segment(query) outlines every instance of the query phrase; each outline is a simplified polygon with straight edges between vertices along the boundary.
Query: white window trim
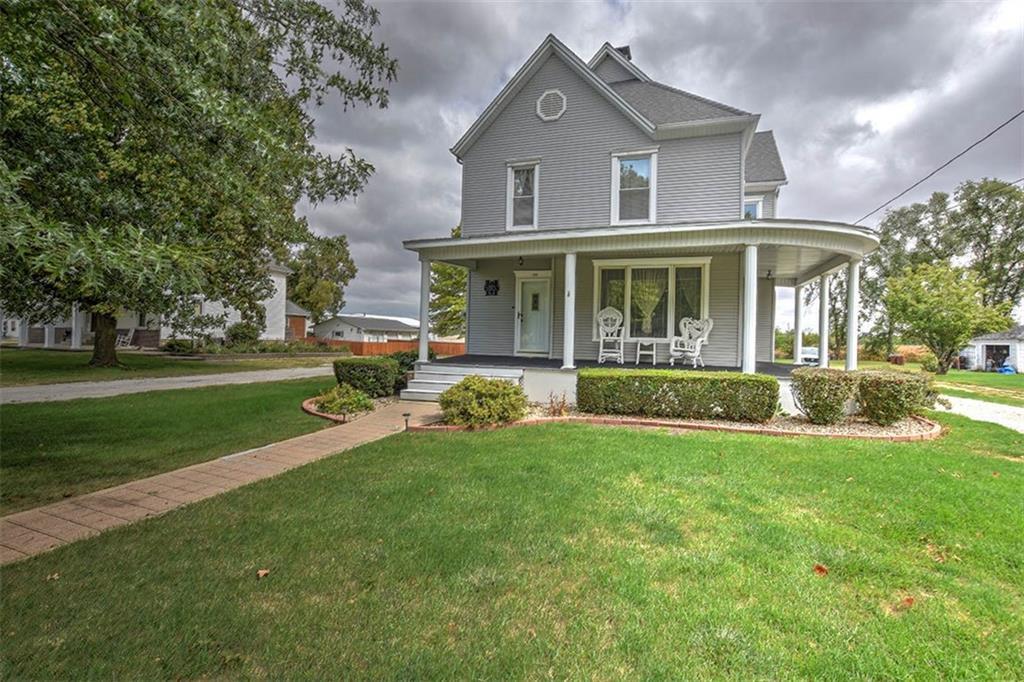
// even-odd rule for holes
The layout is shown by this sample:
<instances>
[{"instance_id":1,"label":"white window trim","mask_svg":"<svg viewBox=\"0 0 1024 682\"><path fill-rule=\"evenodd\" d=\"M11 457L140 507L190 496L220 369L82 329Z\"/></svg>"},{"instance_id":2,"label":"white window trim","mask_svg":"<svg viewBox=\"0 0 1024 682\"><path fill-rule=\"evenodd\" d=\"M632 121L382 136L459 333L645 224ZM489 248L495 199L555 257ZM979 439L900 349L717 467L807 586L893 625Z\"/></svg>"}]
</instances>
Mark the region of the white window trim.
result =
<instances>
[{"instance_id":1,"label":"white window trim","mask_svg":"<svg viewBox=\"0 0 1024 682\"><path fill-rule=\"evenodd\" d=\"M506 231L513 231L536 230L538 226L538 222L540 183L540 159L535 159L528 160L507 162L506 211ZM534 172L533 193L533 223L529 225L513 225L514 172L523 169L532 168Z\"/></svg>"},{"instance_id":2,"label":"white window trim","mask_svg":"<svg viewBox=\"0 0 1024 682\"><path fill-rule=\"evenodd\" d=\"M624 152L612 152L611 157L611 204L610 225L637 225L652 224L657 222L657 164L658 148ZM650 157L651 167L651 172L649 194L649 213L647 219L619 220L620 161L644 157Z\"/></svg>"},{"instance_id":3,"label":"white window trim","mask_svg":"<svg viewBox=\"0 0 1024 682\"><path fill-rule=\"evenodd\" d=\"M684 257L679 258L613 259L593 260L593 290L592 341L599 341L597 322L600 303L600 275L602 269L623 269L625 280L624 292L625 310L621 311L624 317L624 340L628 342L646 341L668 342L676 335L675 323L675 268L680 267L690 268L701 267L701 318L706 320L709 316L710 267L712 257ZM667 337L630 337L630 317L631 269L660 268L668 267L668 313L670 318Z\"/></svg>"},{"instance_id":4,"label":"white window trim","mask_svg":"<svg viewBox=\"0 0 1024 682\"><path fill-rule=\"evenodd\" d=\"M762 195L745 195L743 199L743 204L741 207L741 219L746 219L745 205L749 203L756 203L757 207L756 214L753 219L761 219L763 216L763 206L765 195L761 194Z\"/></svg>"}]
</instances>

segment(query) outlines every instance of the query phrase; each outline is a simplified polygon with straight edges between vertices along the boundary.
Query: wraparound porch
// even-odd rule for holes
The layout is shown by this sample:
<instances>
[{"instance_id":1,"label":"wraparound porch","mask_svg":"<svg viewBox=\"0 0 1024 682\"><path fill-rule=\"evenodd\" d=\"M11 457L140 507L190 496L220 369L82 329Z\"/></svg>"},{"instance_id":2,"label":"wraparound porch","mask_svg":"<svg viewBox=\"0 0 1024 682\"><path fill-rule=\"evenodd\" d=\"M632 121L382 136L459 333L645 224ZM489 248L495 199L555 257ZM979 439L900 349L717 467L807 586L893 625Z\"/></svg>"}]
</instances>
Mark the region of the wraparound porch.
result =
<instances>
[{"instance_id":1,"label":"wraparound porch","mask_svg":"<svg viewBox=\"0 0 1024 682\"><path fill-rule=\"evenodd\" d=\"M466 347L471 355L504 356L533 356L545 360L559 359L561 368L570 369L597 357L596 312L608 305L623 312L626 364L632 364L637 342L654 342L663 349L657 364L666 364L668 345L683 317L711 319L714 324L703 357L706 364L751 373L773 360L775 287L795 288L794 328L803 329L802 288L816 281L823 294L819 298L819 365L828 366L828 293L831 275L845 269L847 276L847 307L858 312L860 259L877 247L877 236L867 228L836 223L771 219L729 222L517 232L483 237L406 242L406 247L419 253L421 264L421 320L428 317L430 262L437 260L465 267L470 271ZM848 315L846 367L857 369L858 314ZM803 353L798 335L795 358Z\"/></svg>"}]
</instances>

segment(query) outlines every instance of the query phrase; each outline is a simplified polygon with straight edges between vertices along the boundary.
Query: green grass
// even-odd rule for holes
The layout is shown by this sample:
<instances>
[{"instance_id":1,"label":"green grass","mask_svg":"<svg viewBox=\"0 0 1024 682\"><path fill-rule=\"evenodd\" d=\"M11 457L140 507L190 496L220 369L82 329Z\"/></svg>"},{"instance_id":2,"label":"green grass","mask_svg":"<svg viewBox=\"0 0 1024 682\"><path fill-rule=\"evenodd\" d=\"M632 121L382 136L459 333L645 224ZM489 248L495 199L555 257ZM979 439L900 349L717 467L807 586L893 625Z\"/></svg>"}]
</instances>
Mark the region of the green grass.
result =
<instances>
[{"instance_id":1,"label":"green grass","mask_svg":"<svg viewBox=\"0 0 1024 682\"><path fill-rule=\"evenodd\" d=\"M136 525L126 527L4 569L3 678L266 678L371 679L642 678L1011 679L1024 669L1024 541L1022 506L1024 436L994 426L942 415L952 434L937 442L896 444L697 433L681 435L618 428L558 425L461 434L401 434ZM816 562L829 568L824 578L813 571Z\"/></svg>"},{"instance_id":2,"label":"green grass","mask_svg":"<svg viewBox=\"0 0 1024 682\"><path fill-rule=\"evenodd\" d=\"M327 422L301 412L300 402L334 383L330 377L289 381L152 392L108 398L7 405L0 408L0 441L3 450L0 459L0 512L5 514L200 462L322 428Z\"/></svg>"},{"instance_id":3,"label":"green grass","mask_svg":"<svg viewBox=\"0 0 1024 682\"><path fill-rule=\"evenodd\" d=\"M0 387L90 381L102 381L260 370L293 367L316 366L328 363L338 355L241 359L237 360L222 359L214 360L179 358L155 354L119 353L118 357L123 366L112 368L95 368L88 366L91 352L69 351L28 350L6 348L0 351Z\"/></svg>"}]
</instances>

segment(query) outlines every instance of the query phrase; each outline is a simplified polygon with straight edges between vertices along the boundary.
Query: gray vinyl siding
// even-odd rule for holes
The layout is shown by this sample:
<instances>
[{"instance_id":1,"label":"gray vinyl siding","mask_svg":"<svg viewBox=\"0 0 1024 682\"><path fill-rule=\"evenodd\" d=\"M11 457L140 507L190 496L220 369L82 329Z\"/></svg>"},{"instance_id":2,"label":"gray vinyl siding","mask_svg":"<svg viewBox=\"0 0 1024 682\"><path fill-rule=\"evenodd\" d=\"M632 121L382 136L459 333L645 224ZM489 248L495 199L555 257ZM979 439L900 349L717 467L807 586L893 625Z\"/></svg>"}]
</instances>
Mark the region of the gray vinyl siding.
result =
<instances>
[{"instance_id":1,"label":"gray vinyl siding","mask_svg":"<svg viewBox=\"0 0 1024 682\"><path fill-rule=\"evenodd\" d=\"M611 152L658 148L658 176L657 219L659 223L689 221L735 219L739 213L741 134L658 141L652 140L555 56L550 57L463 157L462 228L464 237L505 232L507 161L540 158L538 223L541 229L575 228L605 226L610 223ZM547 89L560 89L567 98L567 110L558 121L543 122L535 115L535 101Z\"/></svg>"},{"instance_id":2,"label":"gray vinyl siding","mask_svg":"<svg viewBox=\"0 0 1024 682\"><path fill-rule=\"evenodd\" d=\"M633 79L634 77L627 69L612 59L606 58L600 62L595 70L596 74L605 81L609 83Z\"/></svg>"},{"instance_id":3,"label":"gray vinyl siding","mask_svg":"<svg viewBox=\"0 0 1024 682\"><path fill-rule=\"evenodd\" d=\"M757 283L758 289L758 297L756 315L756 332L755 357L758 362L771 362L773 358L774 311L775 299L774 280L764 279L759 279Z\"/></svg>"},{"instance_id":4,"label":"gray vinyl siding","mask_svg":"<svg viewBox=\"0 0 1024 682\"><path fill-rule=\"evenodd\" d=\"M775 218L777 209L777 196L773 191L764 195L762 206L762 218Z\"/></svg>"},{"instance_id":5,"label":"gray vinyl siding","mask_svg":"<svg viewBox=\"0 0 1024 682\"><path fill-rule=\"evenodd\" d=\"M562 357L564 316L564 257L555 257L553 265L549 259L526 260L521 268L512 259L481 261L477 270L470 273L470 310L467 351L471 354L511 356L514 352L515 269L551 269L553 273L552 287L553 327L551 358ZM741 259L739 253L720 253L713 256L710 263L709 310L714 326L703 354L704 361L710 365L737 367L740 361L739 343L740 335ZM618 252L596 256L578 256L577 263L575 357L580 360L592 360L597 358L598 344L593 338L594 259L667 256L648 252ZM494 297L484 296L484 279L499 279L499 295ZM636 343L626 343L625 350L627 365L635 361ZM658 364L668 363L667 344L658 344Z\"/></svg>"}]
</instances>

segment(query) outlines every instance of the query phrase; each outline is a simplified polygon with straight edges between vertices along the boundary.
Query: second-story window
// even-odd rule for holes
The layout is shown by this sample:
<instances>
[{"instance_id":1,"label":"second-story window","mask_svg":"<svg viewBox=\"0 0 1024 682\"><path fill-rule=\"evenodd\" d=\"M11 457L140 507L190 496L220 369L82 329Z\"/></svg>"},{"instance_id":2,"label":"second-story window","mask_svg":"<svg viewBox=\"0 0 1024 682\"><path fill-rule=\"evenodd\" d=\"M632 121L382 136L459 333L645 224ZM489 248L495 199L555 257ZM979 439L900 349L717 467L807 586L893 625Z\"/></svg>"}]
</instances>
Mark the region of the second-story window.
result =
<instances>
[{"instance_id":1,"label":"second-story window","mask_svg":"<svg viewBox=\"0 0 1024 682\"><path fill-rule=\"evenodd\" d=\"M652 150L625 154L612 154L612 224L639 224L656 222L657 152Z\"/></svg>"},{"instance_id":2,"label":"second-story window","mask_svg":"<svg viewBox=\"0 0 1024 682\"><path fill-rule=\"evenodd\" d=\"M539 183L539 163L535 162L508 164L508 179L506 221L507 229L535 229L537 225L537 215Z\"/></svg>"}]
</instances>

